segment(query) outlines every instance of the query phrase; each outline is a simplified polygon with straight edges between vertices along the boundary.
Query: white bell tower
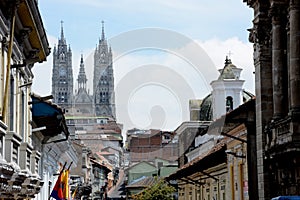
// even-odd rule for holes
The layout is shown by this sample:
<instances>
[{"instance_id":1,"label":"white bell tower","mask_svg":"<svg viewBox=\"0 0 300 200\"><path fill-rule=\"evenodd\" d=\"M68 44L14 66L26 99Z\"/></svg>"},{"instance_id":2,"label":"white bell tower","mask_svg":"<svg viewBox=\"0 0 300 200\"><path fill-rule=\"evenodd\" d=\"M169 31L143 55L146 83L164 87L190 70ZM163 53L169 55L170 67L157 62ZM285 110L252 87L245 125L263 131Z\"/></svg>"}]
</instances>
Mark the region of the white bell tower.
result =
<instances>
[{"instance_id":1,"label":"white bell tower","mask_svg":"<svg viewBox=\"0 0 300 200\"><path fill-rule=\"evenodd\" d=\"M232 64L231 60L226 56L225 64L224 68L219 70L220 74L218 80L211 81L212 91L212 96L213 116L213 120L217 119L228 112L236 108L243 103L243 88L244 80L240 80L240 74L242 70L241 68L237 68L236 66Z\"/></svg>"}]
</instances>

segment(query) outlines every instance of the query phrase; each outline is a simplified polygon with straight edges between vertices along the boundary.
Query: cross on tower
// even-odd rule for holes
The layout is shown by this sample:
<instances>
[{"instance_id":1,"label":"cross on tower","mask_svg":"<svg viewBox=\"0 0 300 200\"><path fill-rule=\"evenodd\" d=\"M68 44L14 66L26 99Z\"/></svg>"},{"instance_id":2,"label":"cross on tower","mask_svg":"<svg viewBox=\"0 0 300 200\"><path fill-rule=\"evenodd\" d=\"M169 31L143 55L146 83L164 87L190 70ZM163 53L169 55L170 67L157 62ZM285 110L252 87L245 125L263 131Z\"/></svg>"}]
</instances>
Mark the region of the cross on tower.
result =
<instances>
[{"instance_id":1,"label":"cross on tower","mask_svg":"<svg viewBox=\"0 0 300 200\"><path fill-rule=\"evenodd\" d=\"M229 59L232 57L230 56L234 54L230 51L229 50L228 54L227 54Z\"/></svg>"}]
</instances>

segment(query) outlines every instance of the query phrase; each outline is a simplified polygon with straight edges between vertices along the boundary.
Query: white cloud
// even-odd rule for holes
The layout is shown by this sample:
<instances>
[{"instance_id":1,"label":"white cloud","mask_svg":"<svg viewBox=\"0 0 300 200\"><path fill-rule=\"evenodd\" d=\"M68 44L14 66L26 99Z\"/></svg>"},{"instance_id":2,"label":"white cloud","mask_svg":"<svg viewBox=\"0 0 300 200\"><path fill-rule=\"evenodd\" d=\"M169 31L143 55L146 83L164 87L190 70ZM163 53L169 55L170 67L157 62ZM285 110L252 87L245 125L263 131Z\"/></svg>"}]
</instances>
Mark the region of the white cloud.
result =
<instances>
[{"instance_id":1,"label":"white cloud","mask_svg":"<svg viewBox=\"0 0 300 200\"><path fill-rule=\"evenodd\" d=\"M151 50L150 56L145 53L137 54L141 51L147 51L148 49L133 52L118 58L114 64L115 69L117 114L119 120L124 123L125 129L134 127L147 128L151 128L151 124L158 124L156 119L166 122L158 128L169 130L173 130L183 121L189 120L188 100L196 98L201 99L210 93L210 82L218 77L217 69L224 68L225 58L229 51L232 52L231 58L233 63L238 67L243 69L241 78L245 80L244 88L253 93L254 89L253 75L252 48L251 44L244 43L237 38L230 38L224 41L215 38L207 41L196 41L203 48L204 52L194 52L201 50L190 44L176 51L178 55L157 50L156 54ZM187 61L191 61L195 56L199 57L200 61L196 67L198 71L195 71ZM160 108L155 114L151 112L152 108L157 108L158 104ZM214 64L212 64L205 60L205 56L209 56ZM174 114L181 109L182 115ZM192 92L181 93L183 91L190 91ZM161 119L163 115L166 119ZM169 105L174 108L170 109ZM166 104L166 99L169 100Z\"/></svg>"}]
</instances>

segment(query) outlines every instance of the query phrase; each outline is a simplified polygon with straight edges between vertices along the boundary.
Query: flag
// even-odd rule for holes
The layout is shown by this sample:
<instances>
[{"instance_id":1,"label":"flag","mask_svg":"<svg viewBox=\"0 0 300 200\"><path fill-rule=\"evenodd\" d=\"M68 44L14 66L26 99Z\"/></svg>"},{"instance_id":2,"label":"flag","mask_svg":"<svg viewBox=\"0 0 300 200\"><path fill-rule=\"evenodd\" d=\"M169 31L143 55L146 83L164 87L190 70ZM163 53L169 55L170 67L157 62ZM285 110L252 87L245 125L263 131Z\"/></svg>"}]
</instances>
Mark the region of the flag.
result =
<instances>
[{"instance_id":1,"label":"flag","mask_svg":"<svg viewBox=\"0 0 300 200\"><path fill-rule=\"evenodd\" d=\"M75 198L78 187L79 186L77 186L74 191L72 195L72 200L76 199Z\"/></svg>"},{"instance_id":2,"label":"flag","mask_svg":"<svg viewBox=\"0 0 300 200\"><path fill-rule=\"evenodd\" d=\"M69 170L63 170L62 174L61 172L54 187L51 193L50 197L52 197L56 199L57 200L69 200L69 186L68 182L69 174Z\"/></svg>"},{"instance_id":3,"label":"flag","mask_svg":"<svg viewBox=\"0 0 300 200\"><path fill-rule=\"evenodd\" d=\"M62 179L63 173L60 173L53 189L50 196L51 197L55 198L57 200L63 200L62 182Z\"/></svg>"},{"instance_id":4,"label":"flag","mask_svg":"<svg viewBox=\"0 0 300 200\"><path fill-rule=\"evenodd\" d=\"M63 189L62 187L63 193L63 198L69 200L69 180L68 182L69 176L69 170L64 170L64 174L62 178L62 185Z\"/></svg>"}]
</instances>

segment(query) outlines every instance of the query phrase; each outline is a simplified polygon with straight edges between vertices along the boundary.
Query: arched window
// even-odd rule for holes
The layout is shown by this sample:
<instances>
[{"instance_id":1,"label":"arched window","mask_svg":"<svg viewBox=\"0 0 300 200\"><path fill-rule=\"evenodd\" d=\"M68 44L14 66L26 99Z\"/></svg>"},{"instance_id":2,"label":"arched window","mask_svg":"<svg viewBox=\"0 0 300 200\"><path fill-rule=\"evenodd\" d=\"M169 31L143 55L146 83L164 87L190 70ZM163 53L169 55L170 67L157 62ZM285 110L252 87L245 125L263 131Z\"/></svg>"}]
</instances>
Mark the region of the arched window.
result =
<instances>
[{"instance_id":1,"label":"arched window","mask_svg":"<svg viewBox=\"0 0 300 200\"><path fill-rule=\"evenodd\" d=\"M229 112L233 110L233 98L231 96L227 96L229 97L226 97L226 112Z\"/></svg>"}]
</instances>

